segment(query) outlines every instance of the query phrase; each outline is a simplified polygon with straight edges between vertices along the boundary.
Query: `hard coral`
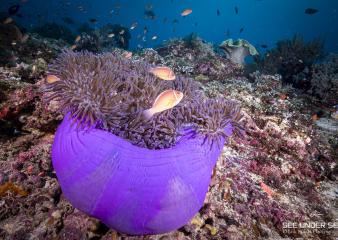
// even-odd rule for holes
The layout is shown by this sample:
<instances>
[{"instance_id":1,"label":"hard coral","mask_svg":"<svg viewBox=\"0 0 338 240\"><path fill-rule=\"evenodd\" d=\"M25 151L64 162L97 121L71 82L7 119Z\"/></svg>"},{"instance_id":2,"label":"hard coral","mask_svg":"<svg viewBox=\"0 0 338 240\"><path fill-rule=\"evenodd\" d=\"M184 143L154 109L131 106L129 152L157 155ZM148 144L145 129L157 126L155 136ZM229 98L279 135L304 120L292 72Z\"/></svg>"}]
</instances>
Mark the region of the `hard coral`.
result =
<instances>
[{"instance_id":1,"label":"hard coral","mask_svg":"<svg viewBox=\"0 0 338 240\"><path fill-rule=\"evenodd\" d=\"M326 104L333 105L337 104L338 98L337 100L338 84L338 55L330 55L325 62L318 64L313 65L311 73L312 77L311 78L311 88L308 92L316 96L326 103Z\"/></svg>"},{"instance_id":2,"label":"hard coral","mask_svg":"<svg viewBox=\"0 0 338 240\"><path fill-rule=\"evenodd\" d=\"M288 39L277 42L277 48L269 50L263 58L256 57L255 60L259 67L262 71L267 73L274 74L278 73L282 75L284 82L292 84L296 87L307 88L309 84L306 82L298 81L300 82L295 81L294 76L302 72L305 68L310 66L318 60L322 58L324 54L323 53L324 45L322 39L315 39L309 42L305 42L302 36L296 34L292 39Z\"/></svg>"},{"instance_id":3,"label":"hard coral","mask_svg":"<svg viewBox=\"0 0 338 240\"><path fill-rule=\"evenodd\" d=\"M32 31L37 33L43 37L57 39L62 39L69 43L72 43L75 37L75 36L69 28L63 25L60 25L56 23L45 23L45 24L35 28Z\"/></svg>"},{"instance_id":4,"label":"hard coral","mask_svg":"<svg viewBox=\"0 0 338 240\"><path fill-rule=\"evenodd\" d=\"M131 35L128 28L118 24L111 25L110 23L99 29L98 35L100 40L100 45L103 47L108 48L113 46L119 48L128 49L129 45L129 40L131 39ZM113 37L109 37L111 33L115 35Z\"/></svg>"},{"instance_id":5,"label":"hard coral","mask_svg":"<svg viewBox=\"0 0 338 240\"><path fill-rule=\"evenodd\" d=\"M22 40L23 36L23 35L19 28L14 24L1 24L0 22L0 46L9 46L14 42L19 42Z\"/></svg>"},{"instance_id":6,"label":"hard coral","mask_svg":"<svg viewBox=\"0 0 338 240\"><path fill-rule=\"evenodd\" d=\"M219 56L215 56L213 61L208 60L204 60L199 62L197 62L195 67L194 72L197 76L195 79L201 79L201 77L197 77L200 76L204 76L208 79L213 80L217 80L221 81L239 74L243 71L243 68L237 64L233 63L229 60Z\"/></svg>"},{"instance_id":7,"label":"hard coral","mask_svg":"<svg viewBox=\"0 0 338 240\"><path fill-rule=\"evenodd\" d=\"M145 55L146 59L152 62L163 63L174 69L175 71L192 75L197 80L204 82L211 80L224 80L235 75L238 75L242 70L241 66L233 63L228 59L226 59L216 53L212 44L207 43L195 34L191 34L181 39L173 39L155 49L159 53L155 55L148 51ZM140 53L144 55L144 50Z\"/></svg>"},{"instance_id":8,"label":"hard coral","mask_svg":"<svg viewBox=\"0 0 338 240\"><path fill-rule=\"evenodd\" d=\"M91 32L91 33L82 32L79 36L80 36L80 40L76 43L76 47L74 50L78 51L85 50L93 52L99 52L100 47L99 40L97 36Z\"/></svg>"},{"instance_id":9,"label":"hard coral","mask_svg":"<svg viewBox=\"0 0 338 240\"><path fill-rule=\"evenodd\" d=\"M108 24L98 29L93 29L87 28L85 24L78 30L81 31L80 40L76 42L76 48L73 50L80 51L85 50L93 52L109 52L113 48L117 48L115 47L126 49L129 47L129 41L131 37L130 33L128 28L116 24L112 25L113 24Z\"/></svg>"},{"instance_id":10,"label":"hard coral","mask_svg":"<svg viewBox=\"0 0 338 240\"><path fill-rule=\"evenodd\" d=\"M53 92L47 99L57 99L61 101L61 109L71 112L72 116L81 126L86 127L94 125L98 128L108 130L116 135L129 140L139 146L158 149L174 145L180 127L187 123L195 126L198 132L203 132L213 140L217 140L217 136L221 137L224 124L231 123L237 128L240 115L238 106L231 101L223 99L206 99L200 91L197 83L190 79L179 77L174 81L161 81L149 72L150 65L140 62L134 62L116 54L108 53L97 55L86 52L76 53L68 51L63 53L50 67L50 73L58 76L61 80L52 84L47 85L46 90ZM184 93L184 99L173 109L155 115L150 121L144 120L142 116L143 110L150 108L158 94L167 89L175 89Z\"/></svg>"},{"instance_id":11,"label":"hard coral","mask_svg":"<svg viewBox=\"0 0 338 240\"><path fill-rule=\"evenodd\" d=\"M227 40L222 42L220 46L220 48L224 50L227 58L231 60L234 63L243 65L244 61L247 56L252 55L250 56L258 55L256 48L247 41L243 39L239 39L235 41L233 39L229 39Z\"/></svg>"}]
</instances>

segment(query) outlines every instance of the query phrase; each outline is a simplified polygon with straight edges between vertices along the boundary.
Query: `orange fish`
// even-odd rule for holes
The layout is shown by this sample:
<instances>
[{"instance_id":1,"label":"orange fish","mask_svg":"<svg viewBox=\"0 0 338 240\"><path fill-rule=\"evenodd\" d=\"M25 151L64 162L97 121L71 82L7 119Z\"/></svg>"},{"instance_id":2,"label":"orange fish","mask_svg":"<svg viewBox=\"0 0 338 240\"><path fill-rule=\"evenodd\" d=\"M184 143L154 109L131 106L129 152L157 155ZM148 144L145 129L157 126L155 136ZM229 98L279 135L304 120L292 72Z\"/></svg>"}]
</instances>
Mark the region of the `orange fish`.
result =
<instances>
[{"instance_id":1,"label":"orange fish","mask_svg":"<svg viewBox=\"0 0 338 240\"><path fill-rule=\"evenodd\" d=\"M311 119L312 117L312 121L316 121L319 120L319 116L317 114L313 114L315 115L312 115Z\"/></svg>"},{"instance_id":2,"label":"orange fish","mask_svg":"<svg viewBox=\"0 0 338 240\"><path fill-rule=\"evenodd\" d=\"M282 93L279 95L280 100L286 100L288 96L286 95L288 94Z\"/></svg>"},{"instance_id":3,"label":"orange fish","mask_svg":"<svg viewBox=\"0 0 338 240\"><path fill-rule=\"evenodd\" d=\"M263 182L261 180L260 185L261 189L270 197L274 196L276 193L267 185Z\"/></svg>"},{"instance_id":4,"label":"orange fish","mask_svg":"<svg viewBox=\"0 0 338 240\"><path fill-rule=\"evenodd\" d=\"M47 83L51 84L60 80L61 79L54 75L48 75L46 78Z\"/></svg>"},{"instance_id":5,"label":"orange fish","mask_svg":"<svg viewBox=\"0 0 338 240\"><path fill-rule=\"evenodd\" d=\"M132 52L127 51L125 52L121 55L127 59L131 59L131 58L133 54Z\"/></svg>"},{"instance_id":6,"label":"orange fish","mask_svg":"<svg viewBox=\"0 0 338 240\"><path fill-rule=\"evenodd\" d=\"M81 40L81 36L80 35L76 37L75 41L76 43L80 41Z\"/></svg>"},{"instance_id":7,"label":"orange fish","mask_svg":"<svg viewBox=\"0 0 338 240\"><path fill-rule=\"evenodd\" d=\"M181 12L181 16L187 16L191 14L192 13L192 9L185 9L185 10Z\"/></svg>"},{"instance_id":8,"label":"orange fish","mask_svg":"<svg viewBox=\"0 0 338 240\"><path fill-rule=\"evenodd\" d=\"M150 119L155 113L158 113L172 108L178 104L183 98L183 94L182 92L170 89L171 90L166 90L159 94L155 100L152 107L151 108L144 111L143 113L146 118L146 119Z\"/></svg>"},{"instance_id":9,"label":"orange fish","mask_svg":"<svg viewBox=\"0 0 338 240\"><path fill-rule=\"evenodd\" d=\"M70 49L73 50L77 48L77 45L75 44L71 46Z\"/></svg>"},{"instance_id":10,"label":"orange fish","mask_svg":"<svg viewBox=\"0 0 338 240\"><path fill-rule=\"evenodd\" d=\"M158 67L152 68L148 71L153 74L159 78L163 80L175 80L175 77L176 79L174 72L169 68L164 66L162 67Z\"/></svg>"}]
</instances>

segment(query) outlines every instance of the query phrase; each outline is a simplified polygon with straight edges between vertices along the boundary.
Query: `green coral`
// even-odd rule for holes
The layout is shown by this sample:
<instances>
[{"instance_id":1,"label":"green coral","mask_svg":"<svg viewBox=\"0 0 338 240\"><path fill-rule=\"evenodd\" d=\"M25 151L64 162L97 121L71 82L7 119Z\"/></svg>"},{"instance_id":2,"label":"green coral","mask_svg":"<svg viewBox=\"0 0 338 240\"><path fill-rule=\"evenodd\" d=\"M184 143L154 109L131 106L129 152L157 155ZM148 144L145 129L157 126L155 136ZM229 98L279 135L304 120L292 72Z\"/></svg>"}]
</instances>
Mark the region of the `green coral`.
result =
<instances>
[{"instance_id":1,"label":"green coral","mask_svg":"<svg viewBox=\"0 0 338 240\"><path fill-rule=\"evenodd\" d=\"M226 39L228 40L223 41L220 47L226 46L231 47L244 47L249 49L250 55L257 55L259 54L255 47L246 40L244 39L239 39L235 40L231 39Z\"/></svg>"},{"instance_id":2,"label":"green coral","mask_svg":"<svg viewBox=\"0 0 338 240\"><path fill-rule=\"evenodd\" d=\"M250 55L255 56L253 55L258 55L258 52L255 47L246 40L242 39L238 39L234 41L233 39L229 39L224 41L223 41L220 46L225 52L226 55L228 59L229 59L234 63L240 64L244 64L244 60L246 56Z\"/></svg>"}]
</instances>

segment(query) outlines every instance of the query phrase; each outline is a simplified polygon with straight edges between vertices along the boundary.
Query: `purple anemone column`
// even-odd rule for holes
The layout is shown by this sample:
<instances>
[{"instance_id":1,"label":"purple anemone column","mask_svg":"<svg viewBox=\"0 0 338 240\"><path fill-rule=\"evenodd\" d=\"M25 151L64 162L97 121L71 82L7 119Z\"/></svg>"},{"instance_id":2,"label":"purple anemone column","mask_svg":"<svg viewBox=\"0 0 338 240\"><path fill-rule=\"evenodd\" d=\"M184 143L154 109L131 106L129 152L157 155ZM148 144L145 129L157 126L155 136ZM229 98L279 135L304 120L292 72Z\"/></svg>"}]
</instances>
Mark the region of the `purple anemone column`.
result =
<instances>
[{"instance_id":1,"label":"purple anemone column","mask_svg":"<svg viewBox=\"0 0 338 240\"><path fill-rule=\"evenodd\" d=\"M108 226L118 231L134 235L163 233L179 228L188 222L198 211L202 206L208 187L212 170L219 156L226 139L222 140L220 145L215 144L211 145L206 141L203 145L204 136L197 135L189 138L188 134L182 136L175 146L167 149L151 150L133 145L129 142L110 133L99 129L77 130L75 126L71 126L71 120L68 113L56 133L52 149L52 162L65 197L77 208L86 213L99 219ZM229 123L225 130L226 134L230 136L232 132L232 127Z\"/></svg>"}]
</instances>

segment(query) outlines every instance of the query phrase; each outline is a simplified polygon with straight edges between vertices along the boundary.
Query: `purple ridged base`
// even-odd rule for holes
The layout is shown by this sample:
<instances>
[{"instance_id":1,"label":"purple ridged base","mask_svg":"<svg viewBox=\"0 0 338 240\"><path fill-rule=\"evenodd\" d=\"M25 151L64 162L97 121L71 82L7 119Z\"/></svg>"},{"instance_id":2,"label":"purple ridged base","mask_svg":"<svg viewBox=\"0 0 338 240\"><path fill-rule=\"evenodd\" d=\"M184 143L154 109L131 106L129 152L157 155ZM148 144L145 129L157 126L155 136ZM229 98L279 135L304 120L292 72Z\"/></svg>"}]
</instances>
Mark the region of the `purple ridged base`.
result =
<instances>
[{"instance_id":1,"label":"purple ridged base","mask_svg":"<svg viewBox=\"0 0 338 240\"><path fill-rule=\"evenodd\" d=\"M183 135L174 147L160 150L150 150L133 145L127 141L108 132L96 129L84 130L76 130L75 126L71 127L71 120L68 113L56 133L52 149L52 162L64 195L75 207L88 214L99 219L108 226L120 232L134 235L155 234L164 233L181 227L189 221L201 208L207 191L211 176L212 170L219 156L226 139L221 142L220 146L214 143L211 147L207 142L203 144L203 136L198 135L189 139L189 135ZM229 137L233 131L230 123L225 130Z\"/></svg>"}]
</instances>

